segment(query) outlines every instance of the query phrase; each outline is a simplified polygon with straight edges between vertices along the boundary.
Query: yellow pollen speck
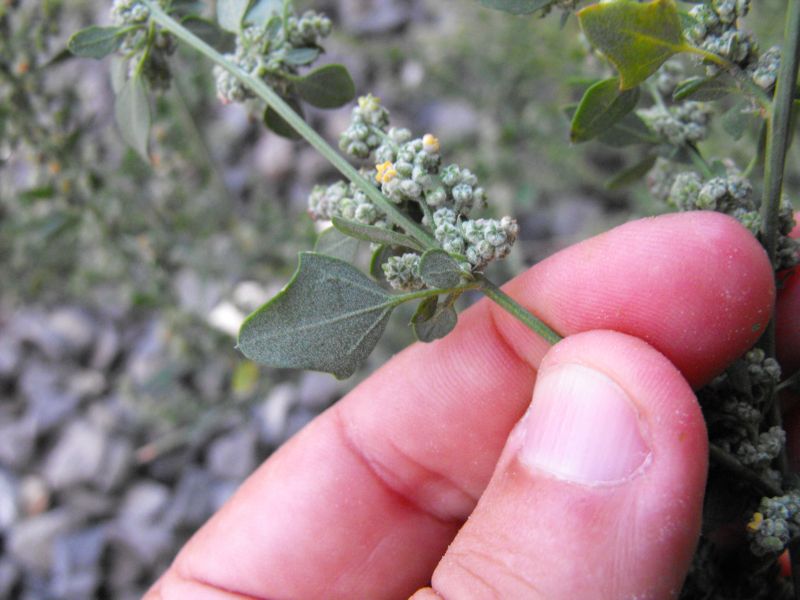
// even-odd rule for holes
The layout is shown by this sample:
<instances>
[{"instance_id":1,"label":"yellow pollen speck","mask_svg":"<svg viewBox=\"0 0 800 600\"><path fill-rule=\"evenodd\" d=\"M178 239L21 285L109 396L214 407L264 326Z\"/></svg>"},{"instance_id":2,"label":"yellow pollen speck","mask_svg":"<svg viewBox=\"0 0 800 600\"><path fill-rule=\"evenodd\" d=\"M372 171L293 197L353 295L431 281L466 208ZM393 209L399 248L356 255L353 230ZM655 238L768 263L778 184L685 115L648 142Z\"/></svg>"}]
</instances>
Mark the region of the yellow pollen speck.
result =
<instances>
[{"instance_id":1,"label":"yellow pollen speck","mask_svg":"<svg viewBox=\"0 0 800 600\"><path fill-rule=\"evenodd\" d=\"M440 144L438 138L429 133L424 135L422 139L423 147L426 152L433 153L438 153L440 149Z\"/></svg>"},{"instance_id":2,"label":"yellow pollen speck","mask_svg":"<svg viewBox=\"0 0 800 600\"><path fill-rule=\"evenodd\" d=\"M380 98L374 96L370 94L359 97L358 102L360 109L370 111L377 110L380 104Z\"/></svg>"},{"instance_id":3,"label":"yellow pollen speck","mask_svg":"<svg viewBox=\"0 0 800 600\"><path fill-rule=\"evenodd\" d=\"M763 521L763 515L759 512L755 512L752 519L746 526L748 530L752 533L756 532L759 529L760 525Z\"/></svg>"},{"instance_id":4,"label":"yellow pollen speck","mask_svg":"<svg viewBox=\"0 0 800 600\"><path fill-rule=\"evenodd\" d=\"M397 176L397 172L394 167L391 161L387 161L383 163L376 166L377 173L376 174L376 181L383 184L387 183Z\"/></svg>"}]
</instances>

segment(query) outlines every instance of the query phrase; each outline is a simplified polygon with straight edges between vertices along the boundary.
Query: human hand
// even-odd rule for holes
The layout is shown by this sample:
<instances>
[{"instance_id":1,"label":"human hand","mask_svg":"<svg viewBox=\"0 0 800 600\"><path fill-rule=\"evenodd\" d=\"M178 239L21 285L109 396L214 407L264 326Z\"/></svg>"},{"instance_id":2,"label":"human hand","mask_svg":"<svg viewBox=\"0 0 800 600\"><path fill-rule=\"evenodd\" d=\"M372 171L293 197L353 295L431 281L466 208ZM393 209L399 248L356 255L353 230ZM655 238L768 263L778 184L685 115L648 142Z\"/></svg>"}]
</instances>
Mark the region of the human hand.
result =
<instances>
[{"instance_id":1,"label":"human hand","mask_svg":"<svg viewBox=\"0 0 800 600\"><path fill-rule=\"evenodd\" d=\"M701 386L754 343L769 320L775 290L766 255L751 235L731 218L714 213L684 213L633 222L560 252L510 282L504 289L567 338L549 350L547 344L491 303L483 301L463 313L453 334L435 344L417 344L402 352L273 454L182 550L171 567L147 595L148 599L263 598L491 598L662 598L678 594L699 534L708 452L705 425L691 386ZM789 345L800 348L800 334Z\"/></svg>"}]
</instances>

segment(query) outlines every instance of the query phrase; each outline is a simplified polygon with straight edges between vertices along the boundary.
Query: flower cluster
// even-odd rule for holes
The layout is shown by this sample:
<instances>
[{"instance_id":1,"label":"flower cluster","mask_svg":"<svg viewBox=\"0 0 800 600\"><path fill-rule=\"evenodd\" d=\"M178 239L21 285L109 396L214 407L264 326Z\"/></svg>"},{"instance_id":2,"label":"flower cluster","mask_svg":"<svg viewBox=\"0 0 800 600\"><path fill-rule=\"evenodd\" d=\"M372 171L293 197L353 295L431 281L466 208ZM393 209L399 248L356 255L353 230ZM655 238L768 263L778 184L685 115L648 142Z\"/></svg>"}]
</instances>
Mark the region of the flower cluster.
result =
<instances>
[{"instance_id":1,"label":"flower cluster","mask_svg":"<svg viewBox=\"0 0 800 600\"><path fill-rule=\"evenodd\" d=\"M757 510L746 527L752 552L759 557L770 554L776 555L784 550L791 539L800 533L800 493L793 490L782 496L762 499Z\"/></svg>"},{"instance_id":2,"label":"flower cluster","mask_svg":"<svg viewBox=\"0 0 800 600\"><path fill-rule=\"evenodd\" d=\"M707 135L712 111L704 102L687 101L677 105L668 107L659 104L645 109L639 110L638 114L652 130L672 144L678 146L689 143L694 144L704 139Z\"/></svg>"},{"instance_id":3,"label":"flower cluster","mask_svg":"<svg viewBox=\"0 0 800 600\"><path fill-rule=\"evenodd\" d=\"M341 181L328 186L319 185L314 187L309 197L309 213L314 220L330 220L334 217L338 217L372 226L383 227L388 227L384 212L372 203L361 190L351 184Z\"/></svg>"},{"instance_id":4,"label":"flower cluster","mask_svg":"<svg viewBox=\"0 0 800 600\"><path fill-rule=\"evenodd\" d=\"M153 89L164 90L169 88L171 81L171 72L169 66L168 59L175 51L177 46L172 35L165 31L157 30L152 40L148 39L148 32L145 26L150 18L150 9L137 0L115 0L111 9L111 20L114 25L120 27L131 27L131 31L124 36L120 50L128 59L129 77L140 71ZM165 0L159 0L162 6L166 5Z\"/></svg>"},{"instance_id":5,"label":"flower cluster","mask_svg":"<svg viewBox=\"0 0 800 600\"><path fill-rule=\"evenodd\" d=\"M389 127L389 113L375 96L369 95L360 98L352 113L351 122L340 138L339 147L349 155L366 162L371 167L362 171L390 201L407 211L418 206L421 224L428 228L443 249L457 258L465 272L481 271L492 261L506 257L517 237L518 227L514 219L505 216L501 219L469 218L473 211L486 206L487 197L476 176L470 170L455 164L442 165L439 140L430 133L415 139L408 129ZM309 199L309 211L314 219L327 219L337 216L380 227L390 227L383 212L352 185L340 183L330 186L316 186ZM419 254L407 253L389 258L383 267L387 279L394 288L409 290L418 289L423 285L418 274Z\"/></svg>"},{"instance_id":6,"label":"flower cluster","mask_svg":"<svg viewBox=\"0 0 800 600\"><path fill-rule=\"evenodd\" d=\"M751 468L765 479L777 485L781 484L780 474L771 467L771 463L780 453L785 443L786 435L782 428L775 426L761 430L765 415L769 408L769 391L780 380L780 368L775 359L767 357L762 349L753 349L740 359L736 361L721 375L700 391L698 396L707 419L710 441L734 456L743 464Z\"/></svg>"},{"instance_id":7,"label":"flower cluster","mask_svg":"<svg viewBox=\"0 0 800 600\"><path fill-rule=\"evenodd\" d=\"M770 89L775 85L780 58L780 50L774 46L761 55L752 34L740 28L740 19L749 13L750 0L713 0L709 3L699 4L692 8L689 14L694 20L694 24L688 31L691 41L703 49L736 64L750 76L754 83L765 89ZM718 67L712 64L706 64L710 74L716 73Z\"/></svg>"},{"instance_id":8,"label":"flower cluster","mask_svg":"<svg viewBox=\"0 0 800 600\"><path fill-rule=\"evenodd\" d=\"M313 62L319 53L319 42L330 34L332 27L331 21L327 16L308 10L301 17L289 16L285 22L278 16L273 16L263 24L246 26L237 37L235 51L225 55L227 59L255 78L263 80L272 88L285 93L288 82L287 75L295 75L298 67ZM241 102L254 97L253 92L230 73L221 67L215 67L214 72L216 80L217 94L223 103Z\"/></svg>"},{"instance_id":9,"label":"flower cluster","mask_svg":"<svg viewBox=\"0 0 800 600\"><path fill-rule=\"evenodd\" d=\"M738 220L756 236L760 235L762 221L751 183L731 164L727 164L727 175L715 177L705 181L695 172L682 172L677 174L662 166L657 164L648 178L648 182L655 195L682 211L695 210L713 210L731 215ZM787 199L783 197L779 215L775 270L781 270L796 266L800 260L798 242L789 236L795 224L793 207ZM668 187L670 192L664 198L664 192Z\"/></svg>"}]
</instances>

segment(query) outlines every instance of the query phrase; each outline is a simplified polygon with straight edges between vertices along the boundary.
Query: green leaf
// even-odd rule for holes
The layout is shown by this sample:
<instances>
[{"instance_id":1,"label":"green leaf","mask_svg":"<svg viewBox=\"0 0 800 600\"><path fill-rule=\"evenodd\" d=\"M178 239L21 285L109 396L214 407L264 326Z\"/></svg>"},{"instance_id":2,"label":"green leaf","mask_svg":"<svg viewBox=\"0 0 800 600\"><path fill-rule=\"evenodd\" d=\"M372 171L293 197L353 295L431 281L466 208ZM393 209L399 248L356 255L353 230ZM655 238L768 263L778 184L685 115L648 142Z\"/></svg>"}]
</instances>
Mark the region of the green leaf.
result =
<instances>
[{"instance_id":1,"label":"green leaf","mask_svg":"<svg viewBox=\"0 0 800 600\"><path fill-rule=\"evenodd\" d=\"M334 227L329 227L320 233L318 237L313 252L325 255L352 263L356 260L360 244L359 240L353 238L340 232Z\"/></svg>"},{"instance_id":2,"label":"green leaf","mask_svg":"<svg viewBox=\"0 0 800 600\"><path fill-rule=\"evenodd\" d=\"M213 22L196 15L190 15L181 20L181 24L198 37L213 47L217 47L223 41L225 34L217 24Z\"/></svg>"},{"instance_id":3,"label":"green leaf","mask_svg":"<svg viewBox=\"0 0 800 600\"><path fill-rule=\"evenodd\" d=\"M126 81L123 85L115 100L115 119L123 140L137 152L145 162L149 163L148 146L149 133L151 122L150 106L145 85L142 76L136 76Z\"/></svg>"},{"instance_id":4,"label":"green leaf","mask_svg":"<svg viewBox=\"0 0 800 600\"><path fill-rule=\"evenodd\" d=\"M400 301L347 262L318 254L301 252L298 268L289 284L275 297L247 318L240 330L238 348L250 359L273 367L310 369L332 373L338 378L345 378L353 374L374 348L385 328L392 311Z\"/></svg>"},{"instance_id":5,"label":"green leaf","mask_svg":"<svg viewBox=\"0 0 800 600\"><path fill-rule=\"evenodd\" d=\"M648 155L641 160L630 167L625 169L606 182L606 189L613 190L619 189L636 182L644 177L648 173L655 163L657 158L656 155Z\"/></svg>"},{"instance_id":6,"label":"green leaf","mask_svg":"<svg viewBox=\"0 0 800 600\"><path fill-rule=\"evenodd\" d=\"M621 120L606 131L598 136L597 140L602 143L612 147L623 147L635 144L655 144L661 141L647 126L642 119L634 113L630 113ZM569 105L564 107L564 112L568 119L572 119L577 109L577 105Z\"/></svg>"},{"instance_id":7,"label":"green leaf","mask_svg":"<svg viewBox=\"0 0 800 600\"><path fill-rule=\"evenodd\" d=\"M531 14L552 4L556 0L480 0L481 4L489 8L506 12L517 15L526 14Z\"/></svg>"},{"instance_id":8,"label":"green leaf","mask_svg":"<svg viewBox=\"0 0 800 600\"><path fill-rule=\"evenodd\" d=\"M264 123L270 130L282 137L294 140L301 139L301 135L273 109L268 106L265 111L264 116ZM299 116L303 117L304 115L301 104L297 98L291 97L284 97L283 99Z\"/></svg>"},{"instance_id":9,"label":"green leaf","mask_svg":"<svg viewBox=\"0 0 800 600\"><path fill-rule=\"evenodd\" d=\"M75 56L87 58L101 59L119 49L123 38L123 29L120 27L109 27L91 26L77 32L71 36L68 42L68 48Z\"/></svg>"},{"instance_id":10,"label":"green leaf","mask_svg":"<svg viewBox=\"0 0 800 600\"><path fill-rule=\"evenodd\" d=\"M254 0L251 5L244 18L244 22L251 25L262 26L266 24L272 16L281 14L283 7L283 0Z\"/></svg>"},{"instance_id":11,"label":"green leaf","mask_svg":"<svg viewBox=\"0 0 800 600\"><path fill-rule=\"evenodd\" d=\"M295 87L300 96L310 104L319 108L336 108L348 103L355 97L355 85L346 68L338 64L330 64L318 68L301 77L292 78Z\"/></svg>"},{"instance_id":12,"label":"green leaf","mask_svg":"<svg viewBox=\"0 0 800 600\"><path fill-rule=\"evenodd\" d=\"M384 272L381 266L392 256L396 254L390 246L380 245L373 253L370 261L369 270L370 275L378 282L387 286L389 285Z\"/></svg>"},{"instance_id":13,"label":"green leaf","mask_svg":"<svg viewBox=\"0 0 800 600\"><path fill-rule=\"evenodd\" d=\"M421 301L411 320L412 329L417 340L427 343L444 337L453 330L457 322L457 313L451 304L439 305L438 298L434 296Z\"/></svg>"},{"instance_id":14,"label":"green leaf","mask_svg":"<svg viewBox=\"0 0 800 600\"><path fill-rule=\"evenodd\" d=\"M675 89L673 93L673 100L680 101L689 99L699 101L712 101L720 99L737 90L736 84L732 78L722 72L712 77L694 77L681 82Z\"/></svg>"},{"instance_id":15,"label":"green leaf","mask_svg":"<svg viewBox=\"0 0 800 600\"><path fill-rule=\"evenodd\" d=\"M630 89L642 83L659 68L661 64L674 54L688 49L682 33L680 18L674 0L656 0L641 3L634 0L613 0L588 6L577 13L581 27L589 42L606 56L619 72L621 89Z\"/></svg>"},{"instance_id":16,"label":"green leaf","mask_svg":"<svg viewBox=\"0 0 800 600\"><path fill-rule=\"evenodd\" d=\"M418 251L424 251L424 247L412 237L392 230L372 226L336 217L332 217L332 223L335 228L346 235L361 240L383 245L394 246L399 246Z\"/></svg>"},{"instance_id":17,"label":"green leaf","mask_svg":"<svg viewBox=\"0 0 800 600\"><path fill-rule=\"evenodd\" d=\"M287 63L296 66L301 66L309 64L315 60L320 55L320 49L315 47L305 47L301 48L293 48L287 52L284 58Z\"/></svg>"},{"instance_id":18,"label":"green leaf","mask_svg":"<svg viewBox=\"0 0 800 600\"><path fill-rule=\"evenodd\" d=\"M240 32L243 19L246 12L252 0L217 0L217 20L221 28L232 33L237 34Z\"/></svg>"},{"instance_id":19,"label":"green leaf","mask_svg":"<svg viewBox=\"0 0 800 600\"><path fill-rule=\"evenodd\" d=\"M747 129L761 121L759 114L753 107L750 101L743 99L728 110L721 118L721 123L724 130L736 141L742 138Z\"/></svg>"},{"instance_id":20,"label":"green leaf","mask_svg":"<svg viewBox=\"0 0 800 600\"><path fill-rule=\"evenodd\" d=\"M432 288L440 288L447 289L457 287L460 283L464 274L459 266L458 262L454 259L445 251L441 249L432 249L425 252L420 259L419 272L421 278L425 284Z\"/></svg>"},{"instance_id":21,"label":"green leaf","mask_svg":"<svg viewBox=\"0 0 800 600\"><path fill-rule=\"evenodd\" d=\"M638 87L620 92L618 78L612 78L596 83L587 89L572 119L570 135L571 141L576 143L591 140L609 129L633 111L639 99L640 93Z\"/></svg>"}]
</instances>

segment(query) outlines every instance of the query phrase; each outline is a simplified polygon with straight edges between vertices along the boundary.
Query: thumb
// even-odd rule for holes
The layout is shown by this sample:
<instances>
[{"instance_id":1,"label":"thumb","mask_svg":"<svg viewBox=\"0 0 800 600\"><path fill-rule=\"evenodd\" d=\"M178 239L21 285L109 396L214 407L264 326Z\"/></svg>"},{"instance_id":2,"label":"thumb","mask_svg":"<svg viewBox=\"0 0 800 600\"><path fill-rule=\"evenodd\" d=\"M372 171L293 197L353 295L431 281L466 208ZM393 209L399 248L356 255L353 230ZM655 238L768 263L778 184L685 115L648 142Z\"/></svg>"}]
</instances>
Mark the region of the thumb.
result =
<instances>
[{"instance_id":1,"label":"thumb","mask_svg":"<svg viewBox=\"0 0 800 600\"><path fill-rule=\"evenodd\" d=\"M677 596L691 560L699 533L707 464L707 439L703 418L691 388L674 366L662 355L639 339L610 331L595 331L572 336L553 347L542 362L530 409L513 430L490 483L471 516L454 540L434 573L431 588L417 592L413 600L428 598L608 598L664 598Z\"/></svg>"}]
</instances>

